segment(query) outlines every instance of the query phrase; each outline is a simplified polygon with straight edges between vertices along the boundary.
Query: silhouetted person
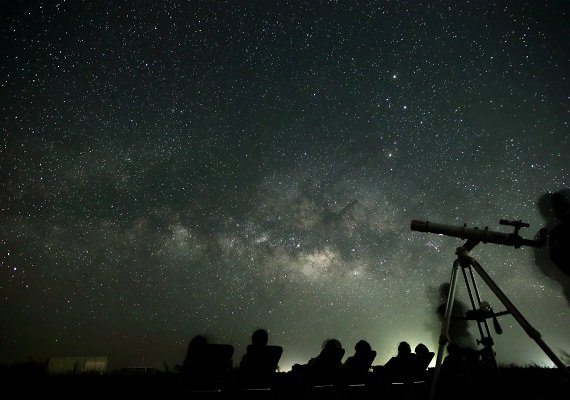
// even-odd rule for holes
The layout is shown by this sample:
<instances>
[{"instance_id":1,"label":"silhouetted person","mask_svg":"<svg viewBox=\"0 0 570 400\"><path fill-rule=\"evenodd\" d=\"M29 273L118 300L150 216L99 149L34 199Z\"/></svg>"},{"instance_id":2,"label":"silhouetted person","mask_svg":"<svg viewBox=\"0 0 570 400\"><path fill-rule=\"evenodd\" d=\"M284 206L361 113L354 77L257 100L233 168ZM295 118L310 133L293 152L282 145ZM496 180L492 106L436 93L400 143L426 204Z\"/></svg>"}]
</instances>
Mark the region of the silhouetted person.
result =
<instances>
[{"instance_id":1,"label":"silhouetted person","mask_svg":"<svg viewBox=\"0 0 570 400\"><path fill-rule=\"evenodd\" d=\"M190 340L180 375L180 387L183 393L189 396L193 393L198 393L204 390L221 390L227 388L231 382L232 358L234 350L233 346L229 344L211 344L205 336L197 335Z\"/></svg>"},{"instance_id":2,"label":"silhouetted person","mask_svg":"<svg viewBox=\"0 0 570 400\"><path fill-rule=\"evenodd\" d=\"M396 356L391 357L382 369L382 373L385 379L391 382L408 382L413 380L413 373L416 366L416 355L412 353L410 343L403 341L398 344L398 352Z\"/></svg>"},{"instance_id":3,"label":"silhouetted person","mask_svg":"<svg viewBox=\"0 0 570 400\"><path fill-rule=\"evenodd\" d=\"M428 347L423 343L418 343L414 349L414 352L418 358L419 359L423 362L426 363L426 369L436 353L430 351Z\"/></svg>"},{"instance_id":4,"label":"silhouetted person","mask_svg":"<svg viewBox=\"0 0 570 400\"><path fill-rule=\"evenodd\" d=\"M438 398L446 399L467 398L474 398L473 384L474 382L472 368L473 358L473 353L460 346L454 342L450 342L447 346L447 355L442 362L440 372L438 383Z\"/></svg>"},{"instance_id":5,"label":"silhouetted person","mask_svg":"<svg viewBox=\"0 0 570 400\"><path fill-rule=\"evenodd\" d=\"M234 383L237 388L248 390L255 390L271 388L277 385L282 387L282 379L277 380L276 371L283 350L281 346L272 345L268 345L269 334L265 329L258 329L251 335L251 344L247 346L247 350L241 360L234 377Z\"/></svg>"},{"instance_id":6,"label":"silhouetted person","mask_svg":"<svg viewBox=\"0 0 570 400\"><path fill-rule=\"evenodd\" d=\"M415 361L415 365L413 373L414 380L422 380L426 379L427 368L434 357L435 353L430 351L428 347L424 343L420 343L415 347L414 352L416 356Z\"/></svg>"},{"instance_id":7,"label":"silhouetted person","mask_svg":"<svg viewBox=\"0 0 570 400\"><path fill-rule=\"evenodd\" d=\"M570 187L554 193L546 193L541 196L538 201L539 210L544 219L546 224L534 238L540 240L540 233L546 230L546 245L534 248L534 255L536 264L547 277L554 280L562 286L563 293L569 307L570 305L570 272L568 264L570 257L570 253L564 253L570 244L568 236L569 225L568 218L568 202L570 199Z\"/></svg>"},{"instance_id":8,"label":"silhouetted person","mask_svg":"<svg viewBox=\"0 0 570 400\"><path fill-rule=\"evenodd\" d=\"M449 342L454 342L462 347L476 347L476 343L469 331L469 320L466 319L467 311L466 306L457 299L454 299L451 314L448 333ZM436 311L442 324L444 321L448 298L450 290L450 283L445 282L440 287L440 294L444 301L445 302L439 305Z\"/></svg>"},{"instance_id":9,"label":"silhouetted person","mask_svg":"<svg viewBox=\"0 0 570 400\"><path fill-rule=\"evenodd\" d=\"M208 341L206 337L201 335L197 335L191 339L188 345L187 350L182 368L181 373L183 377L188 375L200 369L200 361L203 357L204 352L204 348Z\"/></svg>"},{"instance_id":10,"label":"silhouetted person","mask_svg":"<svg viewBox=\"0 0 570 400\"><path fill-rule=\"evenodd\" d=\"M333 376L337 377L341 366L342 356L344 353L341 342L336 339L327 339L325 342L321 351L317 356L312 358L305 364L296 364L292 366L298 373L303 381L307 382L329 378ZM338 357L340 353L340 358Z\"/></svg>"},{"instance_id":11,"label":"silhouetted person","mask_svg":"<svg viewBox=\"0 0 570 400\"><path fill-rule=\"evenodd\" d=\"M247 351L242 358L239 365L239 369L246 369L248 366L248 362L252 352L255 352L259 347L263 347L267 346L268 340L268 332L264 329L258 329L251 335L251 345L248 346Z\"/></svg>"},{"instance_id":12,"label":"silhouetted person","mask_svg":"<svg viewBox=\"0 0 570 400\"><path fill-rule=\"evenodd\" d=\"M341 349L342 345L340 341L336 339L327 339L324 344L322 349L318 356L310 359L306 365L311 366L317 365L321 362L328 361L335 348L336 349ZM340 366L340 361L337 365Z\"/></svg>"},{"instance_id":13,"label":"silhouetted person","mask_svg":"<svg viewBox=\"0 0 570 400\"><path fill-rule=\"evenodd\" d=\"M551 259L563 273L570 275L570 254L569 250L570 246L570 202L560 193L553 194L552 203L554 212L561 221L559 224L552 229L549 235L549 241L550 255Z\"/></svg>"},{"instance_id":14,"label":"silhouetted person","mask_svg":"<svg viewBox=\"0 0 570 400\"><path fill-rule=\"evenodd\" d=\"M354 355L347 358L345 362L341 365L340 369L343 381L348 382L364 382L368 376L368 372L376 355L373 351L370 344L364 340L359 340L354 347L355 351Z\"/></svg>"}]
</instances>

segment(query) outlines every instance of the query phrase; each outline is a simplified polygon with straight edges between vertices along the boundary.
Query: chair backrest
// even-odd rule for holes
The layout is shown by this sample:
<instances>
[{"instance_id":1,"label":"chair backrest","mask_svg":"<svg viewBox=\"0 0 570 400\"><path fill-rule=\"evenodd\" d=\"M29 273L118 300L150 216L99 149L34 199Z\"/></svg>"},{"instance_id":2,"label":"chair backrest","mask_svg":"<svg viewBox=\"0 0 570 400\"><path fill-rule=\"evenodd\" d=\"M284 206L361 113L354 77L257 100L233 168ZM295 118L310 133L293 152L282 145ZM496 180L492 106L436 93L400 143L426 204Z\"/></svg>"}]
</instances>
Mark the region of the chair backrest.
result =
<instances>
[{"instance_id":1,"label":"chair backrest","mask_svg":"<svg viewBox=\"0 0 570 400\"><path fill-rule=\"evenodd\" d=\"M234 351L234 346L227 344L205 344L192 358L188 364L183 366L181 374L181 386L183 391L220 391L227 384L230 377L232 366L232 359Z\"/></svg>"},{"instance_id":2,"label":"chair backrest","mask_svg":"<svg viewBox=\"0 0 570 400\"><path fill-rule=\"evenodd\" d=\"M354 365L353 370L354 373L361 374L368 373L377 354L377 351L371 350L363 354L359 357L356 364Z\"/></svg>"},{"instance_id":3,"label":"chair backrest","mask_svg":"<svg viewBox=\"0 0 570 400\"><path fill-rule=\"evenodd\" d=\"M416 364L413 377L411 378L415 381L425 380L427 375L428 367L435 355L436 354L433 352L422 354L418 354L416 358Z\"/></svg>"},{"instance_id":4,"label":"chair backrest","mask_svg":"<svg viewBox=\"0 0 570 400\"><path fill-rule=\"evenodd\" d=\"M355 372L360 373L367 373L370 369L375 358L377 354L377 352L373 350L372 350L364 354L363 354L361 358L359 358L357 367L356 365L355 368Z\"/></svg>"},{"instance_id":5,"label":"chair backrest","mask_svg":"<svg viewBox=\"0 0 570 400\"><path fill-rule=\"evenodd\" d=\"M433 352L429 352L424 355L420 356L418 356L419 368L422 370L427 370L428 367L435 355L435 353Z\"/></svg>"},{"instance_id":6,"label":"chair backrest","mask_svg":"<svg viewBox=\"0 0 570 400\"><path fill-rule=\"evenodd\" d=\"M270 386L284 349L280 346L271 345L259 346L249 345L247 349L247 358L246 362L240 364L238 372L238 378L240 385L245 388L252 386L254 387L263 386Z\"/></svg>"}]
</instances>

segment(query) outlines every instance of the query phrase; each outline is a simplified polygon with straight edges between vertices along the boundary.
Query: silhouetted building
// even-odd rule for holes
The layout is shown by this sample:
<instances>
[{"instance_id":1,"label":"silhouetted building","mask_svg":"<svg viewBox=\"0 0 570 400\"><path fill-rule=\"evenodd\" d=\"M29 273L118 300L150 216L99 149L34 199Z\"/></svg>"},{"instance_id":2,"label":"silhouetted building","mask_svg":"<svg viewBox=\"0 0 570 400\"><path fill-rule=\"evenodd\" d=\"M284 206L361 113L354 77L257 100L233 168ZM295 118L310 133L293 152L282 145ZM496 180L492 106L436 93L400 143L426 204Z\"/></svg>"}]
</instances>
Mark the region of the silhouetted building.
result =
<instances>
[{"instance_id":1,"label":"silhouetted building","mask_svg":"<svg viewBox=\"0 0 570 400\"><path fill-rule=\"evenodd\" d=\"M87 373L92 374L102 374L107 371L108 357L51 357L48 361L47 374L83 374Z\"/></svg>"}]
</instances>

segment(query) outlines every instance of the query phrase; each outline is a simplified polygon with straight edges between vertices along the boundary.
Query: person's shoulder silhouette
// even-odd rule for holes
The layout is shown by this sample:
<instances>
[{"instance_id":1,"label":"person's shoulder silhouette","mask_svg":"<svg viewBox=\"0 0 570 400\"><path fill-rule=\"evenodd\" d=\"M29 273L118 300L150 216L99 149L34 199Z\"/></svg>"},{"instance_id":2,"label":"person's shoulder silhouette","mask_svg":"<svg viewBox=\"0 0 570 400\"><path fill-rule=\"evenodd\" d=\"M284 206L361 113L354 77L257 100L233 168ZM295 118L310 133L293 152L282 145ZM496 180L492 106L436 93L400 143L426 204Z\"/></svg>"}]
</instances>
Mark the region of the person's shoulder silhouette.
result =
<instances>
[{"instance_id":1,"label":"person's shoulder silhouette","mask_svg":"<svg viewBox=\"0 0 570 400\"><path fill-rule=\"evenodd\" d=\"M267 345L268 341L268 334L267 330L263 329L257 329L252 335L252 345L257 346L263 346Z\"/></svg>"},{"instance_id":2,"label":"person's shoulder silhouette","mask_svg":"<svg viewBox=\"0 0 570 400\"><path fill-rule=\"evenodd\" d=\"M553 209L556 215L561 221L559 224L552 229L549 235L549 244L551 261L555 263L558 268L565 274L570 275L570 254L567 249L570 245L570 202L560 193L553 194L552 203Z\"/></svg>"}]
</instances>

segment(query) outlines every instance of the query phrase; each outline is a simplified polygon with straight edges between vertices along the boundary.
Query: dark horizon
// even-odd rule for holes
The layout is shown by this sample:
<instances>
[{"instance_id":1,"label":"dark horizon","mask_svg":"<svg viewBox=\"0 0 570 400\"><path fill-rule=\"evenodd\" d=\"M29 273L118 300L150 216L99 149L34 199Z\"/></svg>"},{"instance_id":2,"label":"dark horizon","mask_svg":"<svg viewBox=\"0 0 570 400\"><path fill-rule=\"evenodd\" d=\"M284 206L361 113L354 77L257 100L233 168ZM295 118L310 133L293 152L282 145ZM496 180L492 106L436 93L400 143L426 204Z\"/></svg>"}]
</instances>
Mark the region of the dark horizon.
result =
<instances>
[{"instance_id":1,"label":"dark horizon","mask_svg":"<svg viewBox=\"0 0 570 400\"><path fill-rule=\"evenodd\" d=\"M0 366L0 379L6 392L27 397L53 397L57 395L59 399L76 398L79 392L86 399L110 398L117 399L132 399L181 398L180 385L180 378L177 371L143 374L111 373L101 374L60 374L46 375L43 370L21 368L8 370ZM476 382L473 392L469 392L474 398L484 398L489 400L509 398L520 398L552 400L557 399L570 388L570 370L565 373L557 368L502 366L499 375L494 378L489 377ZM370 373L370 379L365 388L360 388L346 399L357 400L373 399L386 396L381 386L374 384L373 373ZM284 387L277 384L272 387L273 398L280 400L306 399L306 393L296 387ZM427 400L431 389L432 368L428 374L428 381L412 388L418 400ZM394 400L410 399L398 391L394 392L390 391ZM451 390L453 394L459 391L468 393L468 389L464 386ZM440 381L437 388L448 388L448 383ZM443 400L448 397L436 395L434 400ZM336 395L347 396L350 394L341 391ZM227 389L227 395L233 394L232 389ZM289 374L277 374L285 377Z\"/></svg>"}]
</instances>

